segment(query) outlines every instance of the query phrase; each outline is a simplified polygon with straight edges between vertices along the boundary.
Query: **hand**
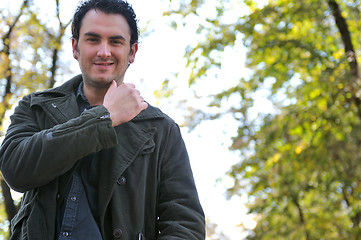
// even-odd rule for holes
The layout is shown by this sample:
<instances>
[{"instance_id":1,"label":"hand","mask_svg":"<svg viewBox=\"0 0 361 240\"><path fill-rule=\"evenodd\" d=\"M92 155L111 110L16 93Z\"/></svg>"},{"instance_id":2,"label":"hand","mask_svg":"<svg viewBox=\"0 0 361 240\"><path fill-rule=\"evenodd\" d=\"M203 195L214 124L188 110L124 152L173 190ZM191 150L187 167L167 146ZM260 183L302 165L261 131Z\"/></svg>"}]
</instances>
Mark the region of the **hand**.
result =
<instances>
[{"instance_id":1,"label":"hand","mask_svg":"<svg viewBox=\"0 0 361 240\"><path fill-rule=\"evenodd\" d=\"M136 89L134 84L126 83L119 86L113 81L106 94L105 93L103 104L109 112L113 127L129 121L139 114L139 113L147 108L148 104L144 102L144 98L140 94L140 92Z\"/></svg>"}]
</instances>

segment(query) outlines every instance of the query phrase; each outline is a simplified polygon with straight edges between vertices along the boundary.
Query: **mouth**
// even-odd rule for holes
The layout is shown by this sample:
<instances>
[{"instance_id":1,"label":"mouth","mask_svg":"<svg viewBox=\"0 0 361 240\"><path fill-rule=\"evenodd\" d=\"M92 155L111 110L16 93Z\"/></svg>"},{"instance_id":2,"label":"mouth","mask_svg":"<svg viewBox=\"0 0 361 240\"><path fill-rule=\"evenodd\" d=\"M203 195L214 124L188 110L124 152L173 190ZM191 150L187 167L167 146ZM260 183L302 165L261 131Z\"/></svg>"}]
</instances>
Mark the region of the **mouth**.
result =
<instances>
[{"instance_id":1,"label":"mouth","mask_svg":"<svg viewBox=\"0 0 361 240\"><path fill-rule=\"evenodd\" d=\"M114 65L116 63L112 62L105 62L101 61L103 62L94 62L94 65L97 70L100 71L104 72L105 71L110 71Z\"/></svg>"},{"instance_id":2,"label":"mouth","mask_svg":"<svg viewBox=\"0 0 361 240\"><path fill-rule=\"evenodd\" d=\"M98 66L109 66L115 64L112 62L95 62L94 64Z\"/></svg>"}]
</instances>

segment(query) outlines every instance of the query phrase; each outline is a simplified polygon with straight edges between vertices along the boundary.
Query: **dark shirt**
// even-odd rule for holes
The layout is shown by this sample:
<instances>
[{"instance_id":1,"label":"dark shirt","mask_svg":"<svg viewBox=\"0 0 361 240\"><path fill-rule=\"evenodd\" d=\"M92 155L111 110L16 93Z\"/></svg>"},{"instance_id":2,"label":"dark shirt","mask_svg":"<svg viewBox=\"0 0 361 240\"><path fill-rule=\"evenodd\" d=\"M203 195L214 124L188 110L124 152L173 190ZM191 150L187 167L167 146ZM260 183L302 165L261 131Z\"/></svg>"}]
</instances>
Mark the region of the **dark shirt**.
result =
<instances>
[{"instance_id":1,"label":"dark shirt","mask_svg":"<svg viewBox=\"0 0 361 240\"><path fill-rule=\"evenodd\" d=\"M98 196L97 192L98 188L98 172L99 166L98 168L99 163L98 154L94 153L85 157L81 160L80 165L78 170L81 177L91 210L92 213L97 222L98 220ZM78 89L77 96L77 101L80 115L84 111L93 107L90 104L85 96L83 89L83 82L81 82Z\"/></svg>"},{"instance_id":2,"label":"dark shirt","mask_svg":"<svg viewBox=\"0 0 361 240\"><path fill-rule=\"evenodd\" d=\"M65 240L70 239L74 240L93 239L102 239L97 223L98 219L98 196L97 192L98 186L98 154L94 153L83 158L75 171L74 172L67 190L66 198L57 213L57 228L56 235L59 240ZM87 100L83 91L83 82L78 86L77 97L77 101L80 114L88 109L92 107Z\"/></svg>"},{"instance_id":3,"label":"dark shirt","mask_svg":"<svg viewBox=\"0 0 361 240\"><path fill-rule=\"evenodd\" d=\"M61 226L58 233L58 240L85 240L83 239L101 240L102 238L101 234L97 225L92 215L86 194L80 177L78 172L74 172L71 186L64 207L64 212L62 221Z\"/></svg>"}]
</instances>

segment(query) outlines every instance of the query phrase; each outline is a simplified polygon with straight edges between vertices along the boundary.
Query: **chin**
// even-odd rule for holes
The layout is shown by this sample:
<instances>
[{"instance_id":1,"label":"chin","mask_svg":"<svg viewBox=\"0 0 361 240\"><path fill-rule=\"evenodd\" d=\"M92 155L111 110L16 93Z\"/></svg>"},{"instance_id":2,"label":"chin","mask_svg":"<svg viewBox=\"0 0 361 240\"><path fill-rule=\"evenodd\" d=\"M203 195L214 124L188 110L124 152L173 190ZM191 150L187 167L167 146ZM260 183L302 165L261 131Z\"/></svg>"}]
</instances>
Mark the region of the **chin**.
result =
<instances>
[{"instance_id":1,"label":"chin","mask_svg":"<svg viewBox=\"0 0 361 240\"><path fill-rule=\"evenodd\" d=\"M109 76L108 74L107 76L101 75L97 75L99 76L94 76L93 78L95 81L101 83L99 82L107 83L111 82L114 78L113 76Z\"/></svg>"},{"instance_id":2,"label":"chin","mask_svg":"<svg viewBox=\"0 0 361 240\"><path fill-rule=\"evenodd\" d=\"M107 77L107 78L103 76L93 76L90 78L83 79L86 84L88 84L88 86L92 86L96 88L108 88L113 79L111 77Z\"/></svg>"}]
</instances>

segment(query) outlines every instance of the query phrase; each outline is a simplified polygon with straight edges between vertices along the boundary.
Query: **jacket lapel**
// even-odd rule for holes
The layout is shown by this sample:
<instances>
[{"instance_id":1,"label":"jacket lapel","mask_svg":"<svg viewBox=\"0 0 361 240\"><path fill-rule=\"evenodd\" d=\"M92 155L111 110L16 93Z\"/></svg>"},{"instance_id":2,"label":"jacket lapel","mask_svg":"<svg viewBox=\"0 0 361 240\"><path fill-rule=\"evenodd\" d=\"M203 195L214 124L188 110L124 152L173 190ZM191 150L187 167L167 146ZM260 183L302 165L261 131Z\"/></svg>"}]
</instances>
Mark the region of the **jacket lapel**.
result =
<instances>
[{"instance_id":1,"label":"jacket lapel","mask_svg":"<svg viewBox=\"0 0 361 240\"><path fill-rule=\"evenodd\" d=\"M99 164L99 207L100 219L103 219L107 206L110 201L113 190L117 180L140 153L154 149L155 144L154 144L153 138L157 128L142 129L132 122L128 122L116 127L115 129L117 134L118 144L111 149L100 152L102 161Z\"/></svg>"},{"instance_id":2,"label":"jacket lapel","mask_svg":"<svg viewBox=\"0 0 361 240\"><path fill-rule=\"evenodd\" d=\"M48 113L48 116L54 120L57 124L64 123L71 119L79 116L79 112L76 101L75 97L70 96L64 96L66 97L61 97L42 102L41 105L46 111L44 112Z\"/></svg>"},{"instance_id":3,"label":"jacket lapel","mask_svg":"<svg viewBox=\"0 0 361 240\"><path fill-rule=\"evenodd\" d=\"M61 86L56 88L43 91L39 92L33 94L31 100L31 107L35 106L39 106L43 108L45 113L57 124L63 123L75 117L79 116L79 112L74 92L77 88L82 80L81 74L68 81Z\"/></svg>"}]
</instances>

